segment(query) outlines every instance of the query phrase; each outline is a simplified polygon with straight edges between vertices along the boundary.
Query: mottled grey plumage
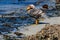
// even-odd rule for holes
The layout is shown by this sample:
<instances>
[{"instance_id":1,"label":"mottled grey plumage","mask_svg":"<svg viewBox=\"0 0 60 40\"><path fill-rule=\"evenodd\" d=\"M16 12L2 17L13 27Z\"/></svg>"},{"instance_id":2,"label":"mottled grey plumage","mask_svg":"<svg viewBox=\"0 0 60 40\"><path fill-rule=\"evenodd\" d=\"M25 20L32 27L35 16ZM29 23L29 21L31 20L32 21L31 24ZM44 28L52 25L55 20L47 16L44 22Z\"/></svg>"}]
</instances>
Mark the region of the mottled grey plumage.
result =
<instances>
[{"instance_id":1,"label":"mottled grey plumage","mask_svg":"<svg viewBox=\"0 0 60 40\"><path fill-rule=\"evenodd\" d=\"M42 17L46 14L40 9L34 9L36 8L32 9L28 12L30 16L31 16L37 19L40 17Z\"/></svg>"}]
</instances>

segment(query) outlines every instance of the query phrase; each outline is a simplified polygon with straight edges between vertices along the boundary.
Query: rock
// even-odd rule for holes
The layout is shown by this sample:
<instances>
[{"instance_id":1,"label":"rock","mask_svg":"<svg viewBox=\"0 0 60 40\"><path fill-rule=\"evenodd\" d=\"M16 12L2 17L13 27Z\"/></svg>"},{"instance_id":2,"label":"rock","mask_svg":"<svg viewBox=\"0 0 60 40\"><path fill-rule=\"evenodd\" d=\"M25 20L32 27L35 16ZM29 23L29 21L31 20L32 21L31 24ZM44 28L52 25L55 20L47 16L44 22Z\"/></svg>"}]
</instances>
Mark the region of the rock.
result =
<instances>
[{"instance_id":1,"label":"rock","mask_svg":"<svg viewBox=\"0 0 60 40\"><path fill-rule=\"evenodd\" d=\"M14 34L18 35L19 36L23 35L23 33L15 32Z\"/></svg>"},{"instance_id":2,"label":"rock","mask_svg":"<svg viewBox=\"0 0 60 40\"><path fill-rule=\"evenodd\" d=\"M28 39L29 40L60 40L60 25L55 24L53 25L47 24L42 30L36 33L36 35L32 35L25 38L24 40Z\"/></svg>"}]
</instances>

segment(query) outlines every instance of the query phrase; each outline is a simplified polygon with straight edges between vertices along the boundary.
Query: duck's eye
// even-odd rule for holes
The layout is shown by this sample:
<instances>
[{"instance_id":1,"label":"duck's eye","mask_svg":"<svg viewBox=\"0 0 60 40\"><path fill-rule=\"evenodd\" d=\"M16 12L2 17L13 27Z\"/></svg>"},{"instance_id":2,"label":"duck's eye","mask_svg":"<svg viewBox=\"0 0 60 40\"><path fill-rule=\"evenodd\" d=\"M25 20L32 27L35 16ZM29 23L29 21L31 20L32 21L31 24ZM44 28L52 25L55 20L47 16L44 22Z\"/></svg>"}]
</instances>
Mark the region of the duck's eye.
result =
<instances>
[{"instance_id":1,"label":"duck's eye","mask_svg":"<svg viewBox=\"0 0 60 40\"><path fill-rule=\"evenodd\" d=\"M32 9L34 8L29 8Z\"/></svg>"}]
</instances>

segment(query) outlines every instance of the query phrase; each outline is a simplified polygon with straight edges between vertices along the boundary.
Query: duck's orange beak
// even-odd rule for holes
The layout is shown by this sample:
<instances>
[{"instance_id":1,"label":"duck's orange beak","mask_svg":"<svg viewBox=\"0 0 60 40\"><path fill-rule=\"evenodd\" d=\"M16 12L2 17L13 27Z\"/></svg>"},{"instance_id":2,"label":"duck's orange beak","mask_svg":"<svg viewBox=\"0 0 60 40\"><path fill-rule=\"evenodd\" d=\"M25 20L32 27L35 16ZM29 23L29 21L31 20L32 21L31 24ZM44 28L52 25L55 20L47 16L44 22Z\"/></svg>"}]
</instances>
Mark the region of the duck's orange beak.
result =
<instances>
[{"instance_id":1,"label":"duck's orange beak","mask_svg":"<svg viewBox=\"0 0 60 40\"><path fill-rule=\"evenodd\" d=\"M32 8L28 6L27 8L27 12L28 11Z\"/></svg>"}]
</instances>

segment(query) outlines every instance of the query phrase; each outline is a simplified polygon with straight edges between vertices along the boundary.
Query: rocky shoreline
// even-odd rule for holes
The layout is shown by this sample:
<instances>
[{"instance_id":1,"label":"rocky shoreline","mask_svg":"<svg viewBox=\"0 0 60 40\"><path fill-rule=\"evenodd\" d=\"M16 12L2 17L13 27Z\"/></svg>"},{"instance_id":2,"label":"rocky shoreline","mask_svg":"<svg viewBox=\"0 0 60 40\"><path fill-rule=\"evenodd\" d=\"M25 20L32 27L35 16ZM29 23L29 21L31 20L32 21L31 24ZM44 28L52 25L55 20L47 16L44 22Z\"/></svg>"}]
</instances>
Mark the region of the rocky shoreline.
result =
<instances>
[{"instance_id":1,"label":"rocky shoreline","mask_svg":"<svg viewBox=\"0 0 60 40\"><path fill-rule=\"evenodd\" d=\"M40 31L37 33L35 34L37 35L32 35L25 38L24 40L60 40L59 36L60 38L60 25L55 24L53 25L47 24L49 25L44 26L46 27L44 28Z\"/></svg>"},{"instance_id":2,"label":"rocky shoreline","mask_svg":"<svg viewBox=\"0 0 60 40\"><path fill-rule=\"evenodd\" d=\"M5 40L60 40L60 25L57 24L51 25L50 24L46 24L45 27L41 31L38 32L35 35L25 36L22 34L23 36L22 37L20 37L21 35L18 35L22 33L17 32L17 34L15 33L16 36L18 37L16 37L14 36L13 38L12 36L5 35L3 37ZM24 36L24 37L23 36Z\"/></svg>"}]
</instances>

